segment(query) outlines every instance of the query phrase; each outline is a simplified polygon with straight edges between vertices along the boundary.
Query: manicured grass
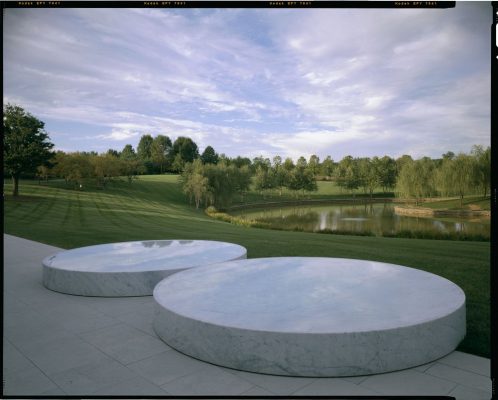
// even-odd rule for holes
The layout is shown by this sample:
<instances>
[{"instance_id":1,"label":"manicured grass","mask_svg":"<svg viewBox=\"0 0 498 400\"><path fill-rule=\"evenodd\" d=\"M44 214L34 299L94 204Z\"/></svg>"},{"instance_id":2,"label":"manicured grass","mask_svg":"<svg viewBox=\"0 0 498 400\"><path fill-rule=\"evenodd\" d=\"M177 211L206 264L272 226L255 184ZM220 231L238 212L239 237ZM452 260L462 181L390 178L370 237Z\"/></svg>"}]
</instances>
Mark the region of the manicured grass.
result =
<instances>
[{"instance_id":1,"label":"manicured grass","mask_svg":"<svg viewBox=\"0 0 498 400\"><path fill-rule=\"evenodd\" d=\"M296 197L296 193L283 187L281 195L279 190L267 190L262 193L253 189L244 197L244 203L262 203L286 201L291 201L313 199L332 199L330 200L339 199L352 198L353 195L350 191L344 190L331 181L317 181L318 190L314 192L297 193L298 197ZM373 194L374 197L390 198L394 197L394 192L383 193L380 187ZM363 193L361 190L355 190L354 195L355 198L369 198L371 195ZM243 204L239 196L234 197L234 205L238 205Z\"/></svg>"},{"instance_id":2,"label":"manicured grass","mask_svg":"<svg viewBox=\"0 0 498 400\"><path fill-rule=\"evenodd\" d=\"M130 185L124 181L111 183L106 190L100 190L92 186L92 182L85 184L83 191L68 189L62 181L52 181L45 185L40 185L35 181L22 181L20 187L22 197L18 201L7 195L4 204L4 232L29 239L65 248L121 241L156 239L205 239L226 241L240 244L248 249L248 257L305 256L320 256L364 259L399 264L431 272L451 280L463 289L467 297L467 336L458 349L462 351L490 358L490 285L489 281L490 265L490 244L482 242L469 242L333 235L269 230L243 227L212 219L202 211L188 205L177 182L177 176L144 176ZM11 191L10 180L4 183L4 194Z\"/></svg>"},{"instance_id":3,"label":"manicured grass","mask_svg":"<svg viewBox=\"0 0 498 400\"><path fill-rule=\"evenodd\" d=\"M421 206L436 209L461 210L490 210L490 197L484 198L481 196L468 196L463 198L463 207L461 206L460 199L453 199L444 201L426 202L422 203Z\"/></svg>"}]
</instances>

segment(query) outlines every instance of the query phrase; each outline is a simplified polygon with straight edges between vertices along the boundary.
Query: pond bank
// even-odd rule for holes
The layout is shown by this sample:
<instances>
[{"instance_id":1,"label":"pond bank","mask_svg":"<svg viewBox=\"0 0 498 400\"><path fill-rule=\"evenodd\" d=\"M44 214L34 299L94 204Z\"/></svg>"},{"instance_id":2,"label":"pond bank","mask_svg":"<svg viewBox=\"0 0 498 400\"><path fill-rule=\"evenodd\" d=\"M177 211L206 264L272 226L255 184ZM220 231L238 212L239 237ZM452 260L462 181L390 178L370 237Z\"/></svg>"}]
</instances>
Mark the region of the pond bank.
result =
<instances>
[{"instance_id":1,"label":"pond bank","mask_svg":"<svg viewBox=\"0 0 498 400\"><path fill-rule=\"evenodd\" d=\"M412 204L416 203L416 199L391 197L361 197L345 198L333 198L311 199L279 200L267 202L247 203L232 205L225 210L226 212L240 210L258 208L270 208L292 206L312 205L343 204L362 204L385 203L393 203ZM449 197L442 197L440 198L424 198L418 199L418 202L441 202L453 199Z\"/></svg>"},{"instance_id":2,"label":"pond bank","mask_svg":"<svg viewBox=\"0 0 498 400\"><path fill-rule=\"evenodd\" d=\"M399 215L410 216L443 217L490 217L491 213L489 210L454 210L434 209L423 207L417 207L395 206L394 209L395 214Z\"/></svg>"}]
</instances>

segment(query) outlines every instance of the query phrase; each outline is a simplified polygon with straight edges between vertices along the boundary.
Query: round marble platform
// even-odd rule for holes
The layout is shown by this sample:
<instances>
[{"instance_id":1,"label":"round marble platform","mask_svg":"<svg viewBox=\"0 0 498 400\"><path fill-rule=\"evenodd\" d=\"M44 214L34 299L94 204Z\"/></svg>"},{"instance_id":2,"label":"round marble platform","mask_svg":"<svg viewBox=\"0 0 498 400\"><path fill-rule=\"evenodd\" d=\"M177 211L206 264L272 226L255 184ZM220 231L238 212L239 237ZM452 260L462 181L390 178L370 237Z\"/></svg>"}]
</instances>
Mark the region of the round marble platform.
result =
<instances>
[{"instance_id":1,"label":"round marble platform","mask_svg":"<svg viewBox=\"0 0 498 400\"><path fill-rule=\"evenodd\" d=\"M322 376L348 376L374 374L417 366L439 358L454 350L466 333L465 295L459 287L446 279L430 273L397 265L352 259L283 257L241 260L181 272L161 281L154 290L155 309L154 328L159 337L172 347L188 355L212 363L240 370L280 375L317 377Z\"/></svg>"},{"instance_id":2,"label":"round marble platform","mask_svg":"<svg viewBox=\"0 0 498 400\"><path fill-rule=\"evenodd\" d=\"M185 269L221 262L242 259L246 259L246 249L239 245L224 242L196 240L150 240L105 244L78 248L61 252L43 259L43 283L49 289L60 292L71 294L89 296L140 296L151 295L156 284L169 275Z\"/></svg>"}]
</instances>

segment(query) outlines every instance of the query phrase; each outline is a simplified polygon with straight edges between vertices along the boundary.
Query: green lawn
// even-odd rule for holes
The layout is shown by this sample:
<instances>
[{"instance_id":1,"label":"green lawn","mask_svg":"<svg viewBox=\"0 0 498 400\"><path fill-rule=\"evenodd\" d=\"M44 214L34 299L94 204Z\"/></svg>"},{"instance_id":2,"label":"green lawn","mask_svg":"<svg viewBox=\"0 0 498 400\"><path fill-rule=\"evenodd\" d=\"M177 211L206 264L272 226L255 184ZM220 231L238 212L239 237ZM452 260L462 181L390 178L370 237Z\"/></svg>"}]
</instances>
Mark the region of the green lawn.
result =
<instances>
[{"instance_id":1,"label":"green lawn","mask_svg":"<svg viewBox=\"0 0 498 400\"><path fill-rule=\"evenodd\" d=\"M353 197L353 195L350 191L342 189L334 182L330 181L317 181L318 190L314 192L297 193L299 197L296 198L296 193L284 187L281 195L278 189L271 190L267 190L262 193L252 189L244 198L244 203L261 203L287 201L293 201L305 199L318 199L322 200L327 199L344 199ZM375 197L390 198L394 197L394 192L383 193L381 188L377 188L373 195ZM354 190L354 198L368 198L371 196L360 190ZM236 196L234 200L234 205L239 205L243 204L239 196Z\"/></svg>"},{"instance_id":2,"label":"green lawn","mask_svg":"<svg viewBox=\"0 0 498 400\"><path fill-rule=\"evenodd\" d=\"M460 199L454 199L442 201L429 202L425 202L421 204L422 207L426 207L434 209L462 210L490 210L490 197L483 198L483 196L466 196L463 200L463 207L461 206Z\"/></svg>"},{"instance_id":3,"label":"green lawn","mask_svg":"<svg viewBox=\"0 0 498 400\"><path fill-rule=\"evenodd\" d=\"M40 185L35 181L22 181L20 185L21 199L15 200L7 194L13 189L9 181L4 182L4 232L29 239L65 248L120 241L159 239L206 239L226 241L240 244L248 249L248 257L301 256L318 256L339 257L374 260L404 265L431 272L451 280L463 289L467 297L467 335L458 350L490 358L490 313L489 304L490 244L485 242L468 242L331 235L270 230L242 227L209 218L203 212L188 205L178 185L176 176L169 175L141 177L130 185L124 181L111 183L106 190L95 189L89 181L82 191L68 189L62 181L52 181L45 185Z\"/></svg>"}]
</instances>

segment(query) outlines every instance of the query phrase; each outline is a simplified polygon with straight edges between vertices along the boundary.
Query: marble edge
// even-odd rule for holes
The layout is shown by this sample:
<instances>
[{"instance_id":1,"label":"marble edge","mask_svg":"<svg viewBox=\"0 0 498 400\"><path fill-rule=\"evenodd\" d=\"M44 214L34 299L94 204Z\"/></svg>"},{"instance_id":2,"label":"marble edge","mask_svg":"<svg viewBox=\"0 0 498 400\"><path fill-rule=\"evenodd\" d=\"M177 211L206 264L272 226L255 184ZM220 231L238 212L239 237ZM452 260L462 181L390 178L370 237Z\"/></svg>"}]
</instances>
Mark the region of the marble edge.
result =
<instances>
[{"instance_id":1,"label":"marble edge","mask_svg":"<svg viewBox=\"0 0 498 400\"><path fill-rule=\"evenodd\" d=\"M359 333L364 333L368 334L377 333L386 333L401 329L410 329L422 325L436 323L439 321L455 315L463 311L465 314L465 322L466 320L466 304L465 300L461 305L450 312L444 315L439 316L435 318L422 321L410 324L406 324L393 327L389 327L384 329L375 329L369 330L365 329L346 331L320 332L304 332L261 329L256 328L252 329L225 324L220 324L200 318L194 318L170 309L164 306L157 300L156 292L160 284L171 277L168 276L159 282L154 288L152 294L155 307L160 307L160 309L173 314L178 317L195 322L201 322L208 325L219 328L232 329L250 332L290 335L343 335Z\"/></svg>"},{"instance_id":2,"label":"marble edge","mask_svg":"<svg viewBox=\"0 0 498 400\"><path fill-rule=\"evenodd\" d=\"M49 268L56 270L61 270L68 271L104 274L105 273L133 273L148 272L161 271L160 269L152 270L130 271L85 271L70 269L49 265L49 261L57 256L57 255L65 253L69 251L115 244L128 243L141 242L143 241L136 241L118 242L114 242L95 245L85 246L59 251L42 258L42 267ZM247 248L236 243L207 240L190 240L192 241L216 243L221 243L239 247L242 250L241 254L227 260L217 261L211 262L204 265L210 265L240 260L243 259L247 259ZM168 271L180 272L187 269L199 267L203 265L196 264L188 267L181 267L177 269L169 269ZM142 240L145 241L181 241L185 239L172 239L170 240Z\"/></svg>"}]
</instances>

